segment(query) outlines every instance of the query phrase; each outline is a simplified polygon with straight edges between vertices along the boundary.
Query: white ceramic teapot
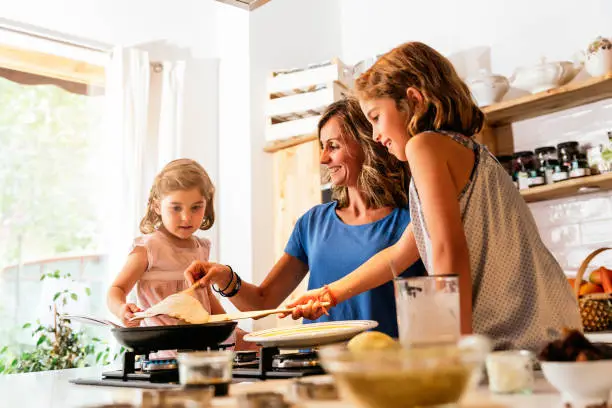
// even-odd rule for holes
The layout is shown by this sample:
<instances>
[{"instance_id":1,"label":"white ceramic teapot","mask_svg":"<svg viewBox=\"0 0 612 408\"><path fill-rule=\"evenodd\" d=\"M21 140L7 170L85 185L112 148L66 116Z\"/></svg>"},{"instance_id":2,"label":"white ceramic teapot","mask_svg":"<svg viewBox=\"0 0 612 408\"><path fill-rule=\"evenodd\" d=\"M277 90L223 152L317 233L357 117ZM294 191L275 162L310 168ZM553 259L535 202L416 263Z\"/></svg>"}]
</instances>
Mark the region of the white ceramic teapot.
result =
<instances>
[{"instance_id":1,"label":"white ceramic teapot","mask_svg":"<svg viewBox=\"0 0 612 408\"><path fill-rule=\"evenodd\" d=\"M510 80L513 87L535 93L544 91L564 85L573 79L582 68L582 64L569 61L563 61L547 62L543 60L540 64L532 66L517 68Z\"/></svg>"}]
</instances>

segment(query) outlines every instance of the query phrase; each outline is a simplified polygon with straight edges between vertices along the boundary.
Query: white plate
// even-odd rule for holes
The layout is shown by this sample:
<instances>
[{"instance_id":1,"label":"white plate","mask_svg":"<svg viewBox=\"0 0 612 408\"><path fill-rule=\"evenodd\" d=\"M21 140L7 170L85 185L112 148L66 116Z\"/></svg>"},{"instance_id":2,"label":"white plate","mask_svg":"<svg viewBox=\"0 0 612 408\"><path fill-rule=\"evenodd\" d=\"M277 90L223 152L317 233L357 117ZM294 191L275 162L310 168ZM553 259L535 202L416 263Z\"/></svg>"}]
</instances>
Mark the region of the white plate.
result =
<instances>
[{"instance_id":1,"label":"white plate","mask_svg":"<svg viewBox=\"0 0 612 408\"><path fill-rule=\"evenodd\" d=\"M309 347L344 341L349 339L362 332L378 326L378 322L370 320L352 320L348 321L341 321L304 324L298 326L268 329L250 333L244 336L244 341L254 342L263 346L292 347Z\"/></svg>"}]
</instances>

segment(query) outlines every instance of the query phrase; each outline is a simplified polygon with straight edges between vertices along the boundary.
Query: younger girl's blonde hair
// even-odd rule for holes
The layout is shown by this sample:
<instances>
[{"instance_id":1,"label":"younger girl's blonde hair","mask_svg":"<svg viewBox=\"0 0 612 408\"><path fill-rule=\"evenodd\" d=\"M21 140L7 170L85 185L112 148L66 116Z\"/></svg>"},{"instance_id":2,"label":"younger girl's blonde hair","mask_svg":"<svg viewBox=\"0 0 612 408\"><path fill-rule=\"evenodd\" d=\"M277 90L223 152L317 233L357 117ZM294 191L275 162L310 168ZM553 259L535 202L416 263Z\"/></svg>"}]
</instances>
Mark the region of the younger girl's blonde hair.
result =
<instances>
[{"instance_id":1,"label":"younger girl's blonde hair","mask_svg":"<svg viewBox=\"0 0 612 408\"><path fill-rule=\"evenodd\" d=\"M215 221L214 205L213 205L215 189L205 169L196 161L189 159L177 159L167 164L155 178L151 188L147 205L146 213L140 224L140 231L145 234L153 233L161 223L161 216L157 214L155 210L164 196L178 190L189 190L197 188L205 199L205 214L200 229L205 230L211 228Z\"/></svg>"},{"instance_id":2,"label":"younger girl's blonde hair","mask_svg":"<svg viewBox=\"0 0 612 408\"><path fill-rule=\"evenodd\" d=\"M422 132L443 130L456 132L467 136L473 136L481 130L484 122L484 114L473 101L470 90L458 75L452 64L448 59L432 48L420 42L408 42L397 47L385 54L369 69L356 80L355 87L359 98L365 100L384 97L393 98L399 110L410 113L407 125L408 135L413 136ZM416 89L423 95L423 103L417 105L407 98L407 90L410 86Z\"/></svg>"}]
</instances>

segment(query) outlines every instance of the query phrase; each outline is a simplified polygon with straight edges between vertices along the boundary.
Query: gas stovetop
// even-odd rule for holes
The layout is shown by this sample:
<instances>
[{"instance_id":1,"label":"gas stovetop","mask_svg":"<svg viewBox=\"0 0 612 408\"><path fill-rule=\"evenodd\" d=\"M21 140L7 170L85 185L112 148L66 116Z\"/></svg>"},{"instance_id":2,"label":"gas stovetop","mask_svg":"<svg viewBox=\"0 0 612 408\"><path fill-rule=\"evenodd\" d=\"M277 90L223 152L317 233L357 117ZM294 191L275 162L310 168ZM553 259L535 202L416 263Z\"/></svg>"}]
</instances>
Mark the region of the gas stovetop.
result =
<instances>
[{"instance_id":1,"label":"gas stovetop","mask_svg":"<svg viewBox=\"0 0 612 408\"><path fill-rule=\"evenodd\" d=\"M277 347L264 347L259 350L258 357L255 352L236 352L236 356L234 361L233 378L250 378L263 380L269 378L297 378L312 375L324 374L324 371L320 365L316 351L309 351L294 353L281 353Z\"/></svg>"},{"instance_id":2,"label":"gas stovetop","mask_svg":"<svg viewBox=\"0 0 612 408\"><path fill-rule=\"evenodd\" d=\"M264 380L270 378L280 379L297 378L313 375L324 374L324 370L320 366L316 351L310 351L294 353L281 353L277 347L263 347L258 351L236 352L233 366L232 375L235 383L247 379ZM142 388L179 388L178 365L176 359L136 360L137 354L133 351L128 351L124 353L122 368L118 370L103 372L101 378L80 378L71 381L76 384L114 386ZM137 356L147 357L149 353L140 351ZM226 348L232 345L223 345L218 348Z\"/></svg>"}]
</instances>

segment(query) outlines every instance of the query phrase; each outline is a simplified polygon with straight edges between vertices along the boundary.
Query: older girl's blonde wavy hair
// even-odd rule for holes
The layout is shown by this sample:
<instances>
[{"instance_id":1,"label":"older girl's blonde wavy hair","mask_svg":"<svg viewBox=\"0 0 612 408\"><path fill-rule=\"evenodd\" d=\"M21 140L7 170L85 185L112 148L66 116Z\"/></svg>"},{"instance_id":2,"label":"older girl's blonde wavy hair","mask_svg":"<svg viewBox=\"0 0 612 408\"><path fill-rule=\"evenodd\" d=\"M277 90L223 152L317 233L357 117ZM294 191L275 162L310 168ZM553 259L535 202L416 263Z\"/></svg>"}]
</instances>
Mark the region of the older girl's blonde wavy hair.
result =
<instances>
[{"instance_id":1,"label":"older girl's blonde wavy hair","mask_svg":"<svg viewBox=\"0 0 612 408\"><path fill-rule=\"evenodd\" d=\"M358 178L358 188L364 195L367 208L379 208L388 206L395 207L408 207L408 201L407 192L410 179L410 174L407 164L399 161L381 145L372 139L372 127L364 115L357 100L352 97L347 97L329 105L326 109L318 123L318 135L320 140L322 128L334 117L339 118L341 129L341 136L347 140L354 140L361 148L364 155L364 162ZM348 190L347 186L332 186L332 199L338 201L337 208L347 207L349 203Z\"/></svg>"},{"instance_id":2,"label":"older girl's blonde wavy hair","mask_svg":"<svg viewBox=\"0 0 612 408\"><path fill-rule=\"evenodd\" d=\"M468 136L476 135L483 128L484 114L473 101L471 93L466 84L461 80L450 61L434 49L420 42L408 42L397 47L380 57L375 64L357 79L355 84L357 96L364 100L386 97L394 99L399 110L409 113L407 126L408 134L412 136L427 131L443 130L456 132ZM408 98L406 91L410 87L417 89L423 95L423 103L417 104Z\"/></svg>"},{"instance_id":3,"label":"older girl's blonde wavy hair","mask_svg":"<svg viewBox=\"0 0 612 408\"><path fill-rule=\"evenodd\" d=\"M161 224L161 217L156 213L155 209L159 207L160 202L164 196L178 190L189 190L197 188L205 199L205 214L200 229L205 230L211 228L215 220L214 204L213 206L215 189L206 171L200 164L193 160L189 159L177 159L167 164L155 178L150 191L146 212L140 223L140 231L145 234L153 233Z\"/></svg>"}]
</instances>

